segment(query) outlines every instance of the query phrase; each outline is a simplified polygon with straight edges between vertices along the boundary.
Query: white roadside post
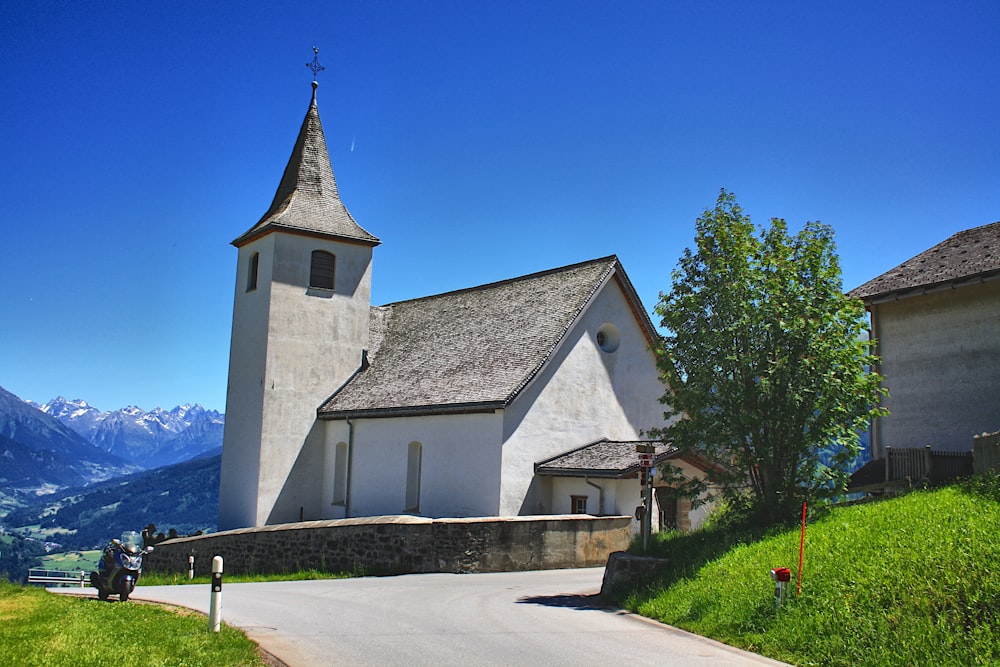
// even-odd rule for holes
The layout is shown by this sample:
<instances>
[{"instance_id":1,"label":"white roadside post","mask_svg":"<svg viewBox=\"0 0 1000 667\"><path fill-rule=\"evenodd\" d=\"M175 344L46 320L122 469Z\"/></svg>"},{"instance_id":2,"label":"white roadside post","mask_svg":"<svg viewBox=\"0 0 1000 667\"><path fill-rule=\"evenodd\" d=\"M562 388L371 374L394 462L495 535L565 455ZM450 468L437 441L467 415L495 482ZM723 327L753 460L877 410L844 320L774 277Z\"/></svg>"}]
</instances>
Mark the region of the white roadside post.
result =
<instances>
[{"instance_id":1,"label":"white roadside post","mask_svg":"<svg viewBox=\"0 0 1000 667\"><path fill-rule=\"evenodd\" d=\"M211 632L219 632L221 628L222 581L223 563L223 558L220 556L214 556L212 563L212 578L209 620Z\"/></svg>"},{"instance_id":2,"label":"white roadside post","mask_svg":"<svg viewBox=\"0 0 1000 667\"><path fill-rule=\"evenodd\" d=\"M786 588L790 579L790 568L779 567L771 570L771 577L775 584L775 602L776 608L780 608L784 601L786 593Z\"/></svg>"},{"instance_id":3,"label":"white roadside post","mask_svg":"<svg viewBox=\"0 0 1000 667\"><path fill-rule=\"evenodd\" d=\"M192 554L188 556L188 561L189 567L188 574L189 580L194 578L194 572L195 556Z\"/></svg>"}]
</instances>

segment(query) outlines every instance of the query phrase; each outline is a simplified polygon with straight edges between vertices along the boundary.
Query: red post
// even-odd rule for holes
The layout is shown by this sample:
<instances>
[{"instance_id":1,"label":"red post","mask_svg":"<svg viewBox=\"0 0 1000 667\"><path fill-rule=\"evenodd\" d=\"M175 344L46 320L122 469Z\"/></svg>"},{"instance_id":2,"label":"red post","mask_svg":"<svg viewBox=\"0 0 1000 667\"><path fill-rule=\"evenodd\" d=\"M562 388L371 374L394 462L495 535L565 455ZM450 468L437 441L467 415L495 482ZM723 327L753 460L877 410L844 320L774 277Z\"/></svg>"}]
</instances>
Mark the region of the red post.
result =
<instances>
[{"instance_id":1,"label":"red post","mask_svg":"<svg viewBox=\"0 0 1000 667\"><path fill-rule=\"evenodd\" d=\"M804 500L802 510L800 547L799 562L797 581L797 595L801 594L804 547L806 523L807 511L807 504Z\"/></svg>"}]
</instances>

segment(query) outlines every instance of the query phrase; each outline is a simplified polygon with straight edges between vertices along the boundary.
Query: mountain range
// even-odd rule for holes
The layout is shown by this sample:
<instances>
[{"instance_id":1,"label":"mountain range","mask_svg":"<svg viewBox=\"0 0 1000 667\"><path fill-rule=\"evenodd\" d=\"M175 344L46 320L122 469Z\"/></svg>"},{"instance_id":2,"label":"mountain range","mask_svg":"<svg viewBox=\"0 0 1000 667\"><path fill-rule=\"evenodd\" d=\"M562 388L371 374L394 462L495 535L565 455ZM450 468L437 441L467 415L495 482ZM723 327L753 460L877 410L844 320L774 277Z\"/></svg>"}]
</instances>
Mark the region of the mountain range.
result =
<instances>
[{"instance_id":1,"label":"mountain range","mask_svg":"<svg viewBox=\"0 0 1000 667\"><path fill-rule=\"evenodd\" d=\"M151 469L174 464L202 456L211 456L221 453L225 415L213 410L208 410L197 404L178 406L168 411L158 407L148 412L134 406L104 413L81 399L68 400L60 396L40 406L27 402L42 412L55 418L99 448L145 469Z\"/></svg>"},{"instance_id":2,"label":"mountain range","mask_svg":"<svg viewBox=\"0 0 1000 667\"><path fill-rule=\"evenodd\" d=\"M220 455L223 437L224 415L198 405L183 405L168 411L158 408L148 412L133 406L110 412L103 412L81 400L69 401L60 397L40 406L24 400L0 387L0 496L37 495L50 493L62 488L83 486L137 472L175 464L200 457Z\"/></svg>"},{"instance_id":3,"label":"mountain range","mask_svg":"<svg viewBox=\"0 0 1000 667\"><path fill-rule=\"evenodd\" d=\"M0 387L0 572L19 580L36 555L59 544L71 549L96 547L125 530L139 530L153 522L163 530L174 528L181 534L215 528L224 415L197 405L182 405L168 411L158 408L148 412L133 406L106 413L80 400L69 401L60 397L40 406L24 400Z\"/></svg>"},{"instance_id":4,"label":"mountain range","mask_svg":"<svg viewBox=\"0 0 1000 667\"><path fill-rule=\"evenodd\" d=\"M16 493L32 491L42 493L69 486L77 486L108 479L140 470L140 466L119 457L95 445L60 421L29 405L16 396L0 387L0 489Z\"/></svg>"}]
</instances>

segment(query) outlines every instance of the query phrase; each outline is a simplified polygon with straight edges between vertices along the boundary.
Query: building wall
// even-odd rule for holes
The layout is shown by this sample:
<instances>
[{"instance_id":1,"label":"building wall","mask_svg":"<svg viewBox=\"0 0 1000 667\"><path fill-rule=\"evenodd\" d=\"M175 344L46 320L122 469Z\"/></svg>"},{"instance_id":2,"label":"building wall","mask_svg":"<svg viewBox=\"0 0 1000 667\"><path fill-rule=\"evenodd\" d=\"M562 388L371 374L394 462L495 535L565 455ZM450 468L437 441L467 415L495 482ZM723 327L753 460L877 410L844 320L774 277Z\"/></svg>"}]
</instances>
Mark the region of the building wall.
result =
<instances>
[{"instance_id":1,"label":"building wall","mask_svg":"<svg viewBox=\"0 0 1000 667\"><path fill-rule=\"evenodd\" d=\"M987 474L990 470L1000 473L1000 431L992 433L984 433L973 438L974 474Z\"/></svg>"},{"instance_id":2,"label":"building wall","mask_svg":"<svg viewBox=\"0 0 1000 667\"><path fill-rule=\"evenodd\" d=\"M541 483L534 475L534 463L600 438L631 440L641 437L642 430L663 424L663 408L658 399L665 393L656 368L654 355L619 286L612 279L600 291L541 372L504 413L503 469L499 512L501 516L548 513L556 510L547 506ZM602 351L597 342L597 333L613 324L620 342L614 352Z\"/></svg>"},{"instance_id":3,"label":"building wall","mask_svg":"<svg viewBox=\"0 0 1000 667\"><path fill-rule=\"evenodd\" d=\"M634 516L636 506L641 505L640 488L638 478L626 479L567 477L552 477L550 505L554 514L568 514L572 513L571 500L572 496L587 496L587 513L595 516L610 515L619 515ZM600 489L594 487L587 483L588 479L592 484L596 484ZM603 491L603 509L600 503Z\"/></svg>"},{"instance_id":4,"label":"building wall","mask_svg":"<svg viewBox=\"0 0 1000 667\"><path fill-rule=\"evenodd\" d=\"M497 516L499 506L502 418L496 413L465 414L352 420L354 436L345 420L327 422L326 433L325 487L329 495L336 475L336 444L353 442L353 454L350 458L350 506L332 504L332 496L324 500L326 517L335 518L402 514L406 509L408 452L411 442L421 445L419 509L413 513L427 517L454 517Z\"/></svg>"},{"instance_id":5,"label":"building wall","mask_svg":"<svg viewBox=\"0 0 1000 667\"><path fill-rule=\"evenodd\" d=\"M296 521L304 510L287 483L299 456L323 446L323 432L316 424L315 409L361 365L361 353L368 343L372 247L286 233L272 233L240 249L234 310L234 325L230 356L230 377L220 496L220 528ZM312 250L326 250L336 257L335 288L331 293L308 288ZM246 292L246 272L250 253L259 250L261 255L258 289ZM257 460L256 466L243 462Z\"/></svg>"},{"instance_id":6,"label":"building wall","mask_svg":"<svg viewBox=\"0 0 1000 667\"><path fill-rule=\"evenodd\" d=\"M713 501L703 502L695 506L691 500L681 498L678 502L678 528L682 530L694 530L700 528L717 504ZM704 478L705 474L703 470L682 459L676 458L669 460L670 464L680 469L681 474L688 479ZM707 493L707 497L714 497L722 490L718 487L710 484ZM658 488L669 486L659 475L653 485Z\"/></svg>"},{"instance_id":7,"label":"building wall","mask_svg":"<svg viewBox=\"0 0 1000 667\"><path fill-rule=\"evenodd\" d=\"M935 450L968 451L974 434L996 431L1000 426L1000 302L1000 280L877 304L871 307L873 327L881 360L881 372L891 395L884 402L891 415L880 419L876 428L875 455L880 457L885 447L922 447L929 444Z\"/></svg>"},{"instance_id":8,"label":"building wall","mask_svg":"<svg viewBox=\"0 0 1000 667\"><path fill-rule=\"evenodd\" d=\"M219 526L225 528L255 525L257 518L257 484L260 462L261 413L264 393L263 382L266 355L270 298L270 281L273 270L274 235L268 235L240 248L238 252L232 325L223 450L220 483ZM259 255L257 289L247 293L249 262L255 252Z\"/></svg>"}]
</instances>

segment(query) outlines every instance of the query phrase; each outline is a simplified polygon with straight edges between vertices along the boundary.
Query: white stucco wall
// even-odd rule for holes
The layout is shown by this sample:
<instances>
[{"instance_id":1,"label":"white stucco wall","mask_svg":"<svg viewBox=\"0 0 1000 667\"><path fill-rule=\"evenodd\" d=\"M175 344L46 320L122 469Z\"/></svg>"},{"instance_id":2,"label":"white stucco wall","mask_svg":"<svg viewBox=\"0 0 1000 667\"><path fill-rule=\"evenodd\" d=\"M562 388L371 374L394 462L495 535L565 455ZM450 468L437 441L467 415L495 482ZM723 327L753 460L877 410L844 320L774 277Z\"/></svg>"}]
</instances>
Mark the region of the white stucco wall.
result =
<instances>
[{"instance_id":1,"label":"white stucco wall","mask_svg":"<svg viewBox=\"0 0 1000 667\"><path fill-rule=\"evenodd\" d=\"M220 496L220 529L297 520L302 503L288 495L276 513L275 507L308 437L316 441L315 447L322 448L322 429L315 429L315 409L361 365L361 352L368 344L372 247L300 235L272 233L240 249L230 359L230 377ZM326 250L336 256L335 288L331 293L308 289L312 250ZM251 252L260 251L258 289L246 293L246 272Z\"/></svg>"},{"instance_id":2,"label":"white stucco wall","mask_svg":"<svg viewBox=\"0 0 1000 667\"><path fill-rule=\"evenodd\" d=\"M881 371L891 394L884 402L891 415L880 419L876 429L875 455L880 456L886 445L898 447L922 447L929 444L936 450L966 451L972 449L972 435L1000 430L1000 280L878 304L872 307L872 319L881 359Z\"/></svg>"},{"instance_id":3,"label":"white stucco wall","mask_svg":"<svg viewBox=\"0 0 1000 667\"><path fill-rule=\"evenodd\" d=\"M349 508L334 506L331 497L323 499L326 518L352 517L402 514L407 509L405 495L409 444L417 441L422 447L419 515L433 518L452 517L496 516L499 508L502 417L494 413L466 414L352 420L354 428ZM331 456L337 442L348 442L351 437L347 423L343 420L326 422L327 457L324 463L324 489L332 489L335 466Z\"/></svg>"},{"instance_id":4,"label":"white stucco wall","mask_svg":"<svg viewBox=\"0 0 1000 667\"><path fill-rule=\"evenodd\" d=\"M637 506L641 504L640 489L638 478L628 479L588 478L590 482L599 486L600 490L587 483L587 479L580 477L552 477L550 508L546 513L557 514L572 514L571 496L587 496L587 513L595 516L608 515L624 515L633 516ZM602 511L601 502L602 490L604 499Z\"/></svg>"},{"instance_id":5,"label":"white stucco wall","mask_svg":"<svg viewBox=\"0 0 1000 667\"><path fill-rule=\"evenodd\" d=\"M268 235L238 249L227 391L226 414L220 483L220 497L218 523L220 529L256 525L257 495L257 480L259 476L261 421L260 417L263 401L263 381L267 343L270 291L268 287L273 268L274 235ZM255 253L259 254L257 290L246 292L250 257Z\"/></svg>"},{"instance_id":6,"label":"white stucco wall","mask_svg":"<svg viewBox=\"0 0 1000 667\"><path fill-rule=\"evenodd\" d=\"M640 438L642 430L663 424L663 406L658 402L664 391L656 368L655 357L617 282L611 280L600 291L543 370L505 412L500 515L550 513L534 475L535 462L602 438L629 440ZM616 327L621 341L616 351L608 353L599 348L596 339L599 328L609 323Z\"/></svg>"}]
</instances>

